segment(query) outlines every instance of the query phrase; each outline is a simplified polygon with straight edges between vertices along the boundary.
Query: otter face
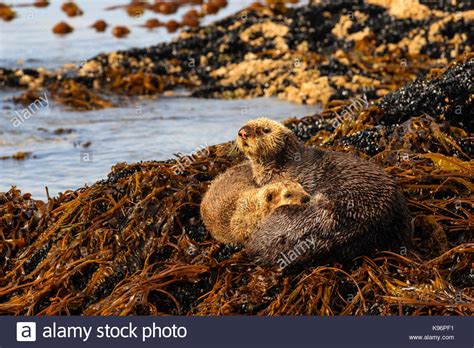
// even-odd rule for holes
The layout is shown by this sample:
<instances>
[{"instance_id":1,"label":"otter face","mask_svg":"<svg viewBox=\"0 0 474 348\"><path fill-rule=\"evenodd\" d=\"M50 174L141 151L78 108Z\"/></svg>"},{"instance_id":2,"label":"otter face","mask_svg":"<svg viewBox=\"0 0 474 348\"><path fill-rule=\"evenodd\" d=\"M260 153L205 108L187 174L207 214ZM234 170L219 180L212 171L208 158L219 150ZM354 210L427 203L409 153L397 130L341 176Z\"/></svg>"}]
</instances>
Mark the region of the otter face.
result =
<instances>
[{"instance_id":1,"label":"otter face","mask_svg":"<svg viewBox=\"0 0 474 348\"><path fill-rule=\"evenodd\" d=\"M269 156L273 156L279 153L285 145L287 135L292 132L280 123L266 118L259 118L248 122L239 130L236 142L241 151L250 159L264 158Z\"/></svg>"},{"instance_id":2,"label":"otter face","mask_svg":"<svg viewBox=\"0 0 474 348\"><path fill-rule=\"evenodd\" d=\"M303 188L299 183L295 182L279 182L275 183L269 184L263 187L264 194L263 198L268 211L275 209L280 206L287 205L301 205L305 204L309 202L311 197Z\"/></svg>"}]
</instances>

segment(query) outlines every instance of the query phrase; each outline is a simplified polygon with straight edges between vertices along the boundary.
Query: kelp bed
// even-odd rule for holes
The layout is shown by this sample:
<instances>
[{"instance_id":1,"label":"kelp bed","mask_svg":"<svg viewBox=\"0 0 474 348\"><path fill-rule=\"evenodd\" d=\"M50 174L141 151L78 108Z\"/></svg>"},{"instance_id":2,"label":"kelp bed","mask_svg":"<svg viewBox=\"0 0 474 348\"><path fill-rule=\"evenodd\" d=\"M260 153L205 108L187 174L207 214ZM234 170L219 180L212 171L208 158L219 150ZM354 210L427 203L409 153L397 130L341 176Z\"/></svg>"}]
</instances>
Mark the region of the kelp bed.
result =
<instances>
[{"instance_id":1,"label":"kelp bed","mask_svg":"<svg viewBox=\"0 0 474 348\"><path fill-rule=\"evenodd\" d=\"M177 160L115 165L106 179L88 187L66 192L45 202L36 200L14 188L0 196L0 313L37 315L68 314L102 315L157 314L199 315L236 314L280 315L474 315L474 238L473 192L474 150L472 107L474 55L467 53L459 56L443 68L409 68L425 76L405 85L409 75L405 70L386 75L389 58L383 55L381 59L387 63L370 72L394 90L366 108L360 108L355 99L328 98L323 114L288 120L286 124L307 145L355 153L382 165L394 176L408 199L414 230L413 243L396 251L381 251L375 255L360 257L347 264L309 265L296 269L282 270L255 265L242 250L217 243L205 229L199 216L199 203L212 178L243 159L230 143L213 146L189 162L182 174L174 170ZM361 71L368 71L367 60L376 58L352 50L353 57L358 57ZM448 52L452 48L445 42L437 42L439 52ZM383 89L380 85L371 90L374 100ZM460 33L470 26L463 22L456 30ZM427 55L426 63L437 59ZM329 62L329 71L338 65Z\"/></svg>"}]
</instances>

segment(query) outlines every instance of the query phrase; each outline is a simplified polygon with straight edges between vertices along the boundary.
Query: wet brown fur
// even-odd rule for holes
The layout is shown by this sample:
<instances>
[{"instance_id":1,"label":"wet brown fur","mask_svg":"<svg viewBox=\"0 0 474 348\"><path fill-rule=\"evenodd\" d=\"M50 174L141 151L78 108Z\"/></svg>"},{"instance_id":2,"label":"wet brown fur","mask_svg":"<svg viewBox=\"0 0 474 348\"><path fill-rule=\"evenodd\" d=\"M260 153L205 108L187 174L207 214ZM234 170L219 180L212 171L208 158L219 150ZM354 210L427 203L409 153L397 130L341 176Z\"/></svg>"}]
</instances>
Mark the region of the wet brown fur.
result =
<instances>
[{"instance_id":1,"label":"wet brown fur","mask_svg":"<svg viewBox=\"0 0 474 348\"><path fill-rule=\"evenodd\" d=\"M236 209L230 221L230 231L227 243L236 244L243 244L263 219L278 207L288 205L302 205L309 202L310 195L303 189L301 185L295 182L278 182L266 185L260 188L252 189L244 192L238 201Z\"/></svg>"},{"instance_id":2,"label":"wet brown fur","mask_svg":"<svg viewBox=\"0 0 474 348\"><path fill-rule=\"evenodd\" d=\"M296 180L311 195L322 194L327 200L312 200L308 206L285 206L277 208L250 236L246 243L246 252L260 262L267 264L280 264L283 257L296 248L301 242L310 238L314 241L314 246L295 261L297 263L311 260L332 258L340 260L371 253L377 249L397 249L408 244L410 233L410 220L404 197L399 191L393 179L381 168L375 164L361 159L353 155L304 146L289 130L279 123L266 119L258 119L249 122L244 126L248 135L247 139L237 138L237 144L250 160L254 179L259 186L282 180ZM262 132L266 128L270 128L270 132Z\"/></svg>"},{"instance_id":3,"label":"wet brown fur","mask_svg":"<svg viewBox=\"0 0 474 348\"><path fill-rule=\"evenodd\" d=\"M237 203L243 192L257 188L257 186L253 180L252 175L252 170L249 161L245 162L230 168L222 174L215 178L205 194L201 203L200 210L201 216L206 227L214 238L220 242L227 243L229 239L230 221L237 205Z\"/></svg>"}]
</instances>

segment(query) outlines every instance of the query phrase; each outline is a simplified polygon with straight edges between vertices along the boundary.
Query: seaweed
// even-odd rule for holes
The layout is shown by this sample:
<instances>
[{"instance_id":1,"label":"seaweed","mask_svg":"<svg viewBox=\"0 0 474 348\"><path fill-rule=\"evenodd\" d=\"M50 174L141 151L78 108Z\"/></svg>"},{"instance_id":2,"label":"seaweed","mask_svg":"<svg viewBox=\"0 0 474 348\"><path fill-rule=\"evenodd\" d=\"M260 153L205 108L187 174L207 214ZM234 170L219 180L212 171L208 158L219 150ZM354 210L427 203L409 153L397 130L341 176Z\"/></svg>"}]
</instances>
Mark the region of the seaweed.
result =
<instances>
[{"instance_id":1,"label":"seaweed","mask_svg":"<svg viewBox=\"0 0 474 348\"><path fill-rule=\"evenodd\" d=\"M380 251L374 256L364 256L344 264L323 264L307 265L290 271L255 265L242 249L225 246L213 240L200 219L199 206L203 194L214 177L243 160L231 142L210 147L204 152L198 153L182 173L174 171L175 160L115 165L106 179L74 191L67 191L45 202L37 200L13 187L9 192L0 194L0 313L20 315L171 315L218 315L241 314L264 315L474 315L474 287L473 266L474 240L472 135L464 120L471 116L447 112L454 104L469 105L472 92L465 83L472 74L472 54L457 59L443 69L432 69L427 76L342 119L338 117L351 101L331 101L323 113L299 119L289 119L284 123L307 145L354 153L382 165L396 180L408 200L415 232L413 242L397 252ZM432 112L426 113L427 98L431 98ZM449 98L431 97L432 90Z\"/></svg>"},{"instance_id":2,"label":"seaweed","mask_svg":"<svg viewBox=\"0 0 474 348\"><path fill-rule=\"evenodd\" d=\"M22 315L134 315L219 315L236 314L275 315L474 315L474 268L473 159L474 151L472 99L473 89L472 21L467 3L430 2L421 0L426 15L419 19L391 15L391 9L356 1L310 3L301 7L253 6L209 26L187 30L171 43L98 55L77 68L48 71L41 69L0 69L1 85L28 89L14 101L29 104L42 88L49 90L55 101L75 109L86 110L117 106L115 95L158 95L176 88L188 88L194 96L235 98L240 97L273 96L304 103L324 103L323 113L284 122L307 145L355 153L383 166L396 180L408 200L415 234L412 242L397 253L384 251L343 264L313 264L289 271L255 265L240 248L223 245L213 240L199 217L199 203L212 178L244 159L231 143L212 146L196 156L183 172L175 172L176 160L115 165L106 179L74 191L67 191L44 202L14 187L0 195L0 313ZM365 108L352 107L362 94L369 102Z\"/></svg>"}]
</instances>

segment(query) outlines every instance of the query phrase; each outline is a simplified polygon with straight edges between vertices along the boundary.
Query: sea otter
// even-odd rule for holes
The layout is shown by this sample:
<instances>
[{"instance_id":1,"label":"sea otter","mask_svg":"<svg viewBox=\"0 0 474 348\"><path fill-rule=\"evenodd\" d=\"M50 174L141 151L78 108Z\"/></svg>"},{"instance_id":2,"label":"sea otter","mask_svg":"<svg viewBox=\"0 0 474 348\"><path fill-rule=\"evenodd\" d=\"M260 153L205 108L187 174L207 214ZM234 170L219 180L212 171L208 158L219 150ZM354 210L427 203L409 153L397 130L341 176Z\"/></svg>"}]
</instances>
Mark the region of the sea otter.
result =
<instances>
[{"instance_id":1,"label":"sea otter","mask_svg":"<svg viewBox=\"0 0 474 348\"><path fill-rule=\"evenodd\" d=\"M245 161L228 169L213 180L202 200L200 207L200 211L204 224L213 237L220 242L227 243L229 239L230 226L230 222L237 206L237 202L243 193L249 190L257 188L252 176L252 169L249 161Z\"/></svg>"},{"instance_id":2,"label":"sea otter","mask_svg":"<svg viewBox=\"0 0 474 348\"><path fill-rule=\"evenodd\" d=\"M251 189L243 192L237 202L235 211L230 222L230 231L226 243L241 245L256 228L263 219L278 207L288 205L302 205L308 203L311 197L302 187L301 185L295 182L276 182L264 186L260 188Z\"/></svg>"},{"instance_id":3,"label":"sea otter","mask_svg":"<svg viewBox=\"0 0 474 348\"><path fill-rule=\"evenodd\" d=\"M398 189L393 179L378 165L359 158L353 155L304 146L291 131L279 123L265 118L250 121L239 130L236 142L238 146L250 160L254 180L259 187L275 181L292 180L299 182L306 191L313 196L317 194L325 196L325 200L312 200L308 206L283 206L276 209L253 231L245 244L245 250L260 263L278 265L287 264L288 258L293 263L330 259L347 260L363 254L368 254L378 249L394 249L406 244L410 235L410 220L404 197ZM301 243L309 239L314 242L311 248L302 253L295 253ZM299 255L294 261L291 255Z\"/></svg>"}]
</instances>

